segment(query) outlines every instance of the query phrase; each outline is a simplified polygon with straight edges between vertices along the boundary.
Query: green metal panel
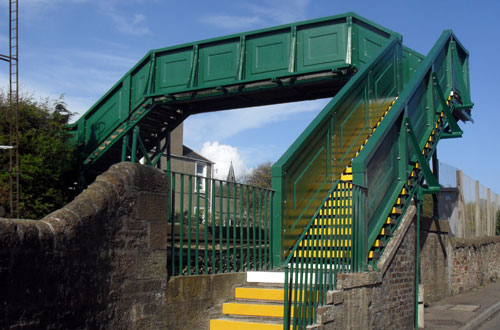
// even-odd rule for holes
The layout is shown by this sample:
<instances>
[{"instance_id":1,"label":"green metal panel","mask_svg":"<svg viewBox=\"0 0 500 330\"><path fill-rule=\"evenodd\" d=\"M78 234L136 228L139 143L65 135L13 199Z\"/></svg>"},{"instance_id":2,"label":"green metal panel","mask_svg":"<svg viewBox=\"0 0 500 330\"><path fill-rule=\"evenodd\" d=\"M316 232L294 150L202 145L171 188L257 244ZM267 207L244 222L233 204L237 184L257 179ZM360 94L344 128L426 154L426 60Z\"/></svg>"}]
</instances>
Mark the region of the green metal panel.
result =
<instances>
[{"instance_id":1,"label":"green metal panel","mask_svg":"<svg viewBox=\"0 0 500 330\"><path fill-rule=\"evenodd\" d=\"M374 27L370 25L360 21L355 20L355 26L354 30L355 36L352 41L354 53L358 55L352 58L352 64L353 64L359 67L369 62L377 53L384 45L389 35L382 35L374 32Z\"/></svg>"},{"instance_id":2,"label":"green metal panel","mask_svg":"<svg viewBox=\"0 0 500 330\"><path fill-rule=\"evenodd\" d=\"M398 176L398 135L397 127L393 126L382 142L379 145L374 155L367 165L367 222L370 227L372 220L381 214L384 210L380 208L381 205L386 206L383 202L387 202L388 192L392 192L399 183Z\"/></svg>"},{"instance_id":3,"label":"green metal panel","mask_svg":"<svg viewBox=\"0 0 500 330\"><path fill-rule=\"evenodd\" d=\"M123 86L131 80L127 79L117 86L102 99L83 117L86 120L80 120L77 124L78 126L80 122L84 124L83 132L79 132L79 134L84 134L85 138L81 140L85 143L85 149L90 151L94 148L113 131L115 127L128 118L129 114L129 110L128 93L129 89Z\"/></svg>"},{"instance_id":4,"label":"green metal panel","mask_svg":"<svg viewBox=\"0 0 500 330\"><path fill-rule=\"evenodd\" d=\"M455 74L456 68L452 67L451 41L456 39L450 31L445 31L432 50L413 75L389 113L377 129L359 155L353 162L353 182L368 186L368 210L366 214L366 220L369 225L368 248L372 245L394 202L403 186L407 182L409 174L408 165L419 161L424 168L431 154L423 158L421 151L433 129L439 113L444 110L445 105L444 95L449 95L452 90L459 88L460 83L452 81L454 76L464 77L463 73ZM411 127L411 134L406 134L405 119ZM459 67L466 64L466 58L461 58ZM436 136L438 141L443 132L439 131ZM416 143L409 140L413 133ZM463 48L461 54L467 54ZM385 176L383 180L376 176ZM432 79L432 72L437 79ZM442 89L441 93L435 92ZM414 147L415 143L419 148Z\"/></svg>"},{"instance_id":5,"label":"green metal panel","mask_svg":"<svg viewBox=\"0 0 500 330\"><path fill-rule=\"evenodd\" d=\"M194 92L209 89L216 89L240 83L251 83L283 77L291 77L320 72L326 72L351 65L351 45L358 44L353 38L352 30L359 24L363 40L360 44L364 61L374 55L379 47L371 44L381 45L390 35L400 39L399 35L352 13L345 14L291 24L154 50L145 55L122 79L71 127L76 140L84 144L84 164L91 164L110 148L116 141L108 136L122 134L124 130L128 130L132 127L124 123L134 117L143 118L147 115L143 112L139 117L134 114L139 110L144 111L143 106L147 103L154 106L153 97L168 97L161 99L162 103L173 101L172 93ZM103 146L104 140L110 143ZM100 151L96 152L98 146Z\"/></svg>"},{"instance_id":6,"label":"green metal panel","mask_svg":"<svg viewBox=\"0 0 500 330\"><path fill-rule=\"evenodd\" d=\"M376 123L382 111L385 111L397 95L398 66L401 47L396 38L385 42L384 47L369 65L364 66L332 100L305 130L280 159L272 167L273 188L282 192L282 204L276 205L274 224L275 228L281 228L282 237L278 245L275 240L275 257L280 256L282 261L319 206L325 194L331 187L331 183L338 178L353 157L359 146L368 135L370 130Z\"/></svg>"},{"instance_id":7,"label":"green metal panel","mask_svg":"<svg viewBox=\"0 0 500 330\"><path fill-rule=\"evenodd\" d=\"M347 37L346 24L340 24L332 25L327 23L323 23L313 27L302 28L298 32L298 60L297 71L303 71L317 69L322 69L344 65L346 62L347 42L346 41Z\"/></svg>"},{"instance_id":8,"label":"green metal panel","mask_svg":"<svg viewBox=\"0 0 500 330\"><path fill-rule=\"evenodd\" d=\"M132 108L134 108L141 104L144 98L147 93L146 88L148 86L149 74L151 61L145 62L134 71L131 76L132 85L131 86L131 100Z\"/></svg>"},{"instance_id":9,"label":"green metal panel","mask_svg":"<svg viewBox=\"0 0 500 330\"><path fill-rule=\"evenodd\" d=\"M403 82L405 86L408 83L413 73L415 73L425 57L419 53L407 47L403 47L402 60L403 58Z\"/></svg>"},{"instance_id":10,"label":"green metal panel","mask_svg":"<svg viewBox=\"0 0 500 330\"><path fill-rule=\"evenodd\" d=\"M290 31L286 30L282 30L273 33L251 38L247 37L247 46L249 57L247 61L247 76L255 78L286 75L288 72L290 56Z\"/></svg>"},{"instance_id":11,"label":"green metal panel","mask_svg":"<svg viewBox=\"0 0 500 330\"><path fill-rule=\"evenodd\" d=\"M157 54L156 85L156 92L171 92L181 90L187 88L190 78L190 74L192 69L193 55L193 48L186 48L168 52L166 52Z\"/></svg>"},{"instance_id":12,"label":"green metal panel","mask_svg":"<svg viewBox=\"0 0 500 330\"><path fill-rule=\"evenodd\" d=\"M199 48L199 69L198 82L200 85L229 83L234 81L237 75L239 52L239 38L222 43L210 44Z\"/></svg>"}]
</instances>

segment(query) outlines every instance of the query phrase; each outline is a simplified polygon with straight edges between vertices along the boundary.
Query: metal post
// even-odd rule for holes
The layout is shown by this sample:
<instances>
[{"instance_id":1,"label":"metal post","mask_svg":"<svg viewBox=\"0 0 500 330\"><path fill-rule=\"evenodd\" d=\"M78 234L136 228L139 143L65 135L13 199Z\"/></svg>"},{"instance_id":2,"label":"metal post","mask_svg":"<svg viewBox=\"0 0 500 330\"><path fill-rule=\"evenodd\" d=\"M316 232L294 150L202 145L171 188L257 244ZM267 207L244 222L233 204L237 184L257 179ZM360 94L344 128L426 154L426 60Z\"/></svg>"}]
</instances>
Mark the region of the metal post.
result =
<instances>
[{"instance_id":1,"label":"metal post","mask_svg":"<svg viewBox=\"0 0 500 330\"><path fill-rule=\"evenodd\" d=\"M423 192L419 186L417 193L416 205L417 209L416 230L416 241L415 245L416 253L416 265L415 288L415 329L418 330L418 325L419 313L418 315L419 299L420 265L420 225L421 207L423 199Z\"/></svg>"},{"instance_id":2,"label":"metal post","mask_svg":"<svg viewBox=\"0 0 500 330\"><path fill-rule=\"evenodd\" d=\"M458 194L458 197L457 197L459 213L460 215L458 223L457 237L461 238L465 238L465 227L466 223L465 216L466 218L464 205L463 188L462 173L459 169L456 172L456 178Z\"/></svg>"},{"instance_id":3,"label":"metal post","mask_svg":"<svg viewBox=\"0 0 500 330\"><path fill-rule=\"evenodd\" d=\"M166 141L167 147L166 145L167 155L167 173L169 178L171 174L171 131L169 130L166 137Z\"/></svg>"},{"instance_id":4,"label":"metal post","mask_svg":"<svg viewBox=\"0 0 500 330\"><path fill-rule=\"evenodd\" d=\"M436 179L439 184L439 163L437 155L437 148L436 148L432 156L432 161L433 173L436 178ZM438 194L432 194L433 206L433 218L437 220L438 218L439 220L439 207Z\"/></svg>"},{"instance_id":5,"label":"metal post","mask_svg":"<svg viewBox=\"0 0 500 330\"><path fill-rule=\"evenodd\" d=\"M129 138L128 134L124 136L122 140L122 152L121 161L124 162L127 160L127 151L129 143Z\"/></svg>"},{"instance_id":6,"label":"metal post","mask_svg":"<svg viewBox=\"0 0 500 330\"><path fill-rule=\"evenodd\" d=\"M480 216L480 207L479 188L479 181L475 181L475 226L476 224L475 231L476 231L475 236L480 238L483 234L481 229L482 225L482 222Z\"/></svg>"},{"instance_id":7,"label":"metal post","mask_svg":"<svg viewBox=\"0 0 500 330\"><path fill-rule=\"evenodd\" d=\"M137 161L137 141L139 137L139 126L135 126L133 130L132 144L131 157L131 161L132 163L136 163Z\"/></svg>"},{"instance_id":8,"label":"metal post","mask_svg":"<svg viewBox=\"0 0 500 330\"><path fill-rule=\"evenodd\" d=\"M491 191L489 187L487 190L487 202L486 206L487 214L487 231L486 235L489 236L494 236L495 234L494 226L493 225L494 223L491 210L491 197L490 199Z\"/></svg>"}]
</instances>

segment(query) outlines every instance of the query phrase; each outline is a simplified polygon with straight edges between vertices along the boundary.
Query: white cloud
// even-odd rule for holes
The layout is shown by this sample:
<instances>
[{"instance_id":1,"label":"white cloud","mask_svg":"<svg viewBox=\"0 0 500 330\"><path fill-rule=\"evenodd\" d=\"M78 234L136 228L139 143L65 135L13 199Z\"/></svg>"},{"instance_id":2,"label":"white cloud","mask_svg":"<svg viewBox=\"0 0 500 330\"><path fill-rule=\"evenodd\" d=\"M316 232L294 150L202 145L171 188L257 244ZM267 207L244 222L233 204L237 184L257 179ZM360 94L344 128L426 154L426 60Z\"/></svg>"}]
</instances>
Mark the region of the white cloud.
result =
<instances>
[{"instance_id":1,"label":"white cloud","mask_svg":"<svg viewBox=\"0 0 500 330\"><path fill-rule=\"evenodd\" d=\"M246 17L242 16L220 15L216 15L214 16L209 16L202 19L202 22L225 29L234 29L232 30L241 29L248 29L262 22L259 16L252 16Z\"/></svg>"},{"instance_id":2,"label":"white cloud","mask_svg":"<svg viewBox=\"0 0 500 330\"><path fill-rule=\"evenodd\" d=\"M38 18L43 13L49 10L56 9L60 6L68 5L73 4L81 4L88 3L90 0L24 0L19 2L20 17L29 19ZM0 7L8 7L8 1L0 1Z\"/></svg>"},{"instance_id":3,"label":"white cloud","mask_svg":"<svg viewBox=\"0 0 500 330\"><path fill-rule=\"evenodd\" d=\"M307 8L312 0L264 0L259 3L253 2L245 2L240 5L241 9L250 14L248 16L228 15L218 15L208 16L202 19L203 22L216 27L226 29L240 29L256 27L270 21L279 24L289 23L305 19Z\"/></svg>"},{"instance_id":4,"label":"white cloud","mask_svg":"<svg viewBox=\"0 0 500 330\"><path fill-rule=\"evenodd\" d=\"M137 12L133 14L127 14L122 10L118 9L132 5L135 3L142 4L143 1L138 0L128 1L107 0L93 1L97 3L99 10L99 12L111 18L117 30L122 33L132 35L139 36L152 33L147 25L147 21L146 16ZM133 12L137 10L132 10Z\"/></svg>"},{"instance_id":5,"label":"white cloud","mask_svg":"<svg viewBox=\"0 0 500 330\"><path fill-rule=\"evenodd\" d=\"M152 31L148 28L145 23L146 17L141 14L135 14L132 16L128 16L118 11L114 7L110 7L106 14L113 20L118 31L123 33L137 36L142 35L148 34Z\"/></svg>"},{"instance_id":6,"label":"white cloud","mask_svg":"<svg viewBox=\"0 0 500 330\"><path fill-rule=\"evenodd\" d=\"M147 34L151 32L147 24L147 20L145 16L139 13L129 14L125 14L119 7L129 6L137 4L143 5L143 3L147 1L141 0L118 1L116 0L25 0L20 3L23 16L30 19L44 17L48 11L58 10L62 6L73 5L92 5L98 8L99 13L103 14L109 17L114 24L116 29L120 32L126 34L138 36ZM6 7L8 1L1 1L0 6Z\"/></svg>"},{"instance_id":7,"label":"white cloud","mask_svg":"<svg viewBox=\"0 0 500 330\"><path fill-rule=\"evenodd\" d=\"M274 21L279 24L291 23L305 18L305 14L311 0L286 0L276 1L268 0L261 4L253 2L244 4L244 7L248 8L253 13Z\"/></svg>"},{"instance_id":8,"label":"white cloud","mask_svg":"<svg viewBox=\"0 0 500 330\"><path fill-rule=\"evenodd\" d=\"M239 178L247 174L248 170L244 162L241 158L239 153L238 148L229 145L221 144L217 141L212 142L208 141L205 141L200 152L203 156L212 161L215 162L214 169L214 178L226 180L231 162L232 162L236 178Z\"/></svg>"},{"instance_id":9,"label":"white cloud","mask_svg":"<svg viewBox=\"0 0 500 330\"><path fill-rule=\"evenodd\" d=\"M220 141L228 138L246 130L258 128L269 124L288 119L292 116L305 112L316 111L323 108L327 101L325 100L317 100L313 101L308 101L257 107L197 115L191 117L186 121L185 136L186 143L195 147L199 145L208 138L214 140Z\"/></svg>"}]
</instances>

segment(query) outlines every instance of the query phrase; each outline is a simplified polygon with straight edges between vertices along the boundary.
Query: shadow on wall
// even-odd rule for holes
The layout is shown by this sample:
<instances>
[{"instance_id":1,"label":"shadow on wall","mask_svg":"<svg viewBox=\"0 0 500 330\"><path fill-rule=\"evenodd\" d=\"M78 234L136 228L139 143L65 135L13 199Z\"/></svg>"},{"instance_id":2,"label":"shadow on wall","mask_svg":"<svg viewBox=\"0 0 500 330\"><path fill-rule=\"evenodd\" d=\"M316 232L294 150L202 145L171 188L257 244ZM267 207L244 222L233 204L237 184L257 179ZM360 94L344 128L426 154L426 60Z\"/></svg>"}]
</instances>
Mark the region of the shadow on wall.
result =
<instances>
[{"instance_id":1,"label":"shadow on wall","mask_svg":"<svg viewBox=\"0 0 500 330\"><path fill-rule=\"evenodd\" d=\"M128 163L122 163L113 166L72 202L39 221L6 219L0 219L0 328L20 327L62 329L121 329L125 328L158 329L165 323L165 313L159 313L165 305L166 275L166 227L165 220L168 182L165 174L151 167Z\"/></svg>"}]
</instances>

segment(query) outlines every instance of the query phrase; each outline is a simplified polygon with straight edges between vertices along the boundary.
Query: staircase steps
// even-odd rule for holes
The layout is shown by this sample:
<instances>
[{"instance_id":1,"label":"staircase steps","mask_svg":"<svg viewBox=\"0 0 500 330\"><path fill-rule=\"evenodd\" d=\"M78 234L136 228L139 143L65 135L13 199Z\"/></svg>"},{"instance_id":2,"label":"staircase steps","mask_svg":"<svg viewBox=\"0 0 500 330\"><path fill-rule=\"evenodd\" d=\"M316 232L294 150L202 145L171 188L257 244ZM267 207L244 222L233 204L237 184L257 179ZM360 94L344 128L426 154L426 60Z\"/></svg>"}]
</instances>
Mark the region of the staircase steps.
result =
<instances>
[{"instance_id":1,"label":"staircase steps","mask_svg":"<svg viewBox=\"0 0 500 330\"><path fill-rule=\"evenodd\" d=\"M325 208L321 208L318 216L301 244L302 249L295 250L294 257L333 258L351 259L352 235L352 189L349 189L349 193L342 191L337 191L333 192L329 200L324 204ZM352 160L359 155L361 151L368 142L371 136L376 130L396 100L395 99L381 116L376 124L369 130L369 134L358 148L349 164L341 174L340 180L346 182L348 189L353 182ZM386 243L386 238L391 230L383 228L381 238L377 240L377 247L383 247ZM306 247L324 247L326 248L339 247L339 251L334 252L329 249L325 249L325 251L306 251ZM400 205L404 200L404 195L397 201L401 203L394 206L393 211L396 215L401 213ZM335 239L327 240L316 240L320 235L331 235ZM323 216L339 216L339 218L325 220ZM390 219L389 223L394 222Z\"/></svg>"},{"instance_id":2,"label":"staircase steps","mask_svg":"<svg viewBox=\"0 0 500 330\"><path fill-rule=\"evenodd\" d=\"M222 317L210 320L210 330L240 330L255 329L272 330L283 329L283 324L284 306L283 302L284 296L284 291L281 273L265 272L249 272L247 275L247 286L235 287L234 300L227 302L222 305ZM264 278L264 282L254 283L252 280Z\"/></svg>"},{"instance_id":3,"label":"staircase steps","mask_svg":"<svg viewBox=\"0 0 500 330\"><path fill-rule=\"evenodd\" d=\"M413 168L410 173L407 183L397 198L392 209L390 214L387 219L369 253L369 260L376 260L381 254L385 246L380 243L384 240L388 241L398 222L398 218L402 215L402 211L405 207L405 203L409 201L408 198L409 191L416 185L420 174L420 167L417 161L413 164ZM426 156L432 152L436 139L436 134L443 126L443 122L444 112L441 113L421 153Z\"/></svg>"}]
</instances>

